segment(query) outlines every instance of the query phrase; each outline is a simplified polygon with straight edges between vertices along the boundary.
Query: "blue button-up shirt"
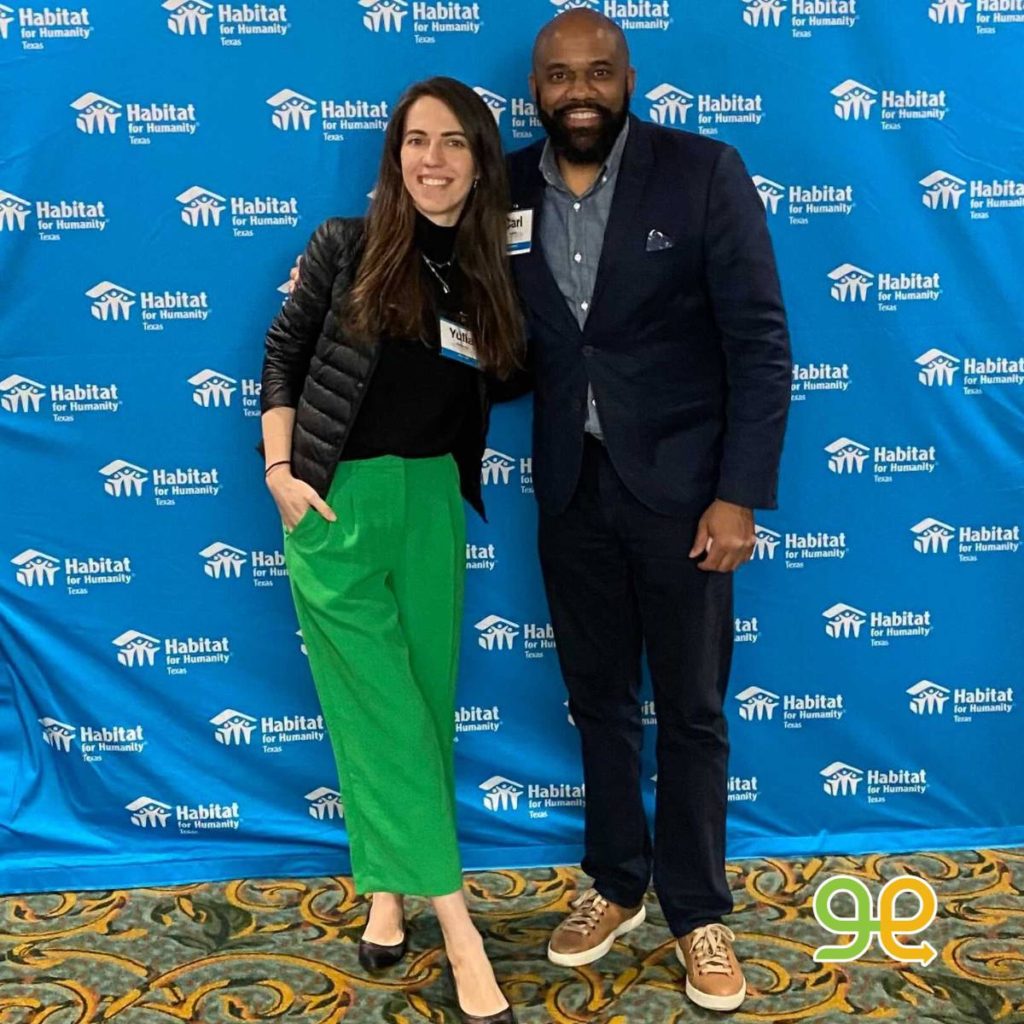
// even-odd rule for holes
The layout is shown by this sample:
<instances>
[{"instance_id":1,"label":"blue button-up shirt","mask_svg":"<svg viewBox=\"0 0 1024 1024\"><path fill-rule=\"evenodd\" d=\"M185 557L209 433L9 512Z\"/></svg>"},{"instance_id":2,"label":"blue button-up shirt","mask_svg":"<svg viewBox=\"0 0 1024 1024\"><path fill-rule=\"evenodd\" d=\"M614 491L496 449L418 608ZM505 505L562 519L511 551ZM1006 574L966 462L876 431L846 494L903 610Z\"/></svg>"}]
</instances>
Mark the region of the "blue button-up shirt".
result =
<instances>
[{"instance_id":1,"label":"blue button-up shirt","mask_svg":"<svg viewBox=\"0 0 1024 1024\"><path fill-rule=\"evenodd\" d=\"M540 229L540 239L548 266L581 329L585 324L590 308L610 210L629 127L628 120L619 135L605 164L589 189L581 196L574 195L565 183L550 142L546 143L541 156L540 169L546 183ZM599 438L602 434L597 406L592 387L588 383L588 408L585 430Z\"/></svg>"}]
</instances>

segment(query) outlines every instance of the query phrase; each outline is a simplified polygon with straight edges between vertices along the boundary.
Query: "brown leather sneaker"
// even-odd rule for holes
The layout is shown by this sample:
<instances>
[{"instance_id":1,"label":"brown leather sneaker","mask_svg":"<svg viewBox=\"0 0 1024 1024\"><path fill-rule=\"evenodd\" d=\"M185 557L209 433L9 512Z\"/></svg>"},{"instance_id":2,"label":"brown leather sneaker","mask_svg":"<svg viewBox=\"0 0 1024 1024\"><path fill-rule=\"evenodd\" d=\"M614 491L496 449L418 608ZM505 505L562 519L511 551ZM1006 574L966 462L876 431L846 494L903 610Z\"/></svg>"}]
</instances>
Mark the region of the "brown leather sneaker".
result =
<instances>
[{"instance_id":1,"label":"brown leather sneaker","mask_svg":"<svg viewBox=\"0 0 1024 1024\"><path fill-rule=\"evenodd\" d=\"M702 1008L721 1011L730 1011L739 1007L746 996L746 983L732 946L736 936L730 929L718 922L695 929L676 942L676 953L686 972L686 993L690 1000Z\"/></svg>"},{"instance_id":2,"label":"brown leather sneaker","mask_svg":"<svg viewBox=\"0 0 1024 1024\"><path fill-rule=\"evenodd\" d=\"M636 928L645 921L646 913L643 903L631 908L622 907L605 899L594 889L588 889L571 902L572 911L554 930L547 949L548 959L556 965L570 967L586 965L603 957L611 948L616 938Z\"/></svg>"}]
</instances>

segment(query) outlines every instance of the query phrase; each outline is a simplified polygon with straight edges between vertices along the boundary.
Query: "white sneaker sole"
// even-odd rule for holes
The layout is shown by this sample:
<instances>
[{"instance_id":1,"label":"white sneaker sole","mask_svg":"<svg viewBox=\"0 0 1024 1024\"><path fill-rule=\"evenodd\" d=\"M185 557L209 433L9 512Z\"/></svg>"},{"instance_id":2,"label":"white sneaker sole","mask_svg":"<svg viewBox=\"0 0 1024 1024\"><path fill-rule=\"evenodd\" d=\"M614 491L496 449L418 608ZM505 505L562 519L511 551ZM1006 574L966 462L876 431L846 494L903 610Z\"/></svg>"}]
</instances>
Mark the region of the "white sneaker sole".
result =
<instances>
[{"instance_id":1,"label":"white sneaker sole","mask_svg":"<svg viewBox=\"0 0 1024 1024\"><path fill-rule=\"evenodd\" d=\"M737 1009L743 1002L746 996L746 984L744 979L741 988L737 993L726 996L715 996L701 991L692 985L687 975L685 987L686 995L694 1004L702 1008L715 1011L731 1011ZM677 942L675 948L676 956L685 971L686 967L684 958Z\"/></svg>"},{"instance_id":2,"label":"white sneaker sole","mask_svg":"<svg viewBox=\"0 0 1024 1024\"><path fill-rule=\"evenodd\" d=\"M646 919L646 908L642 904L640 910L632 917L621 924L600 944L592 948L574 954L560 953L554 951L549 943L547 950L547 956L550 962L559 966L568 967L577 967L587 965L600 959L610 951L616 939L640 926Z\"/></svg>"}]
</instances>

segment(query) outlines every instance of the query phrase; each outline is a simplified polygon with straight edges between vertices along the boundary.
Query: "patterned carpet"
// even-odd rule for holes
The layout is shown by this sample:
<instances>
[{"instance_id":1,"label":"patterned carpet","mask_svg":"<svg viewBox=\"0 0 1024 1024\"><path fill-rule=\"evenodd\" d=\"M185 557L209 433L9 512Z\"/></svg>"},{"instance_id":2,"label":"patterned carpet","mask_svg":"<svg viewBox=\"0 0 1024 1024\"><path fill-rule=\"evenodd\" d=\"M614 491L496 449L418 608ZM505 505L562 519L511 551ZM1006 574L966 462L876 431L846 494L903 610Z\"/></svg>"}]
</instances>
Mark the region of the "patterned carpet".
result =
<instances>
[{"instance_id":1,"label":"patterned carpet","mask_svg":"<svg viewBox=\"0 0 1024 1024\"><path fill-rule=\"evenodd\" d=\"M1024 1024L1024 851L980 851L963 853L828 858L793 862L762 860L729 864L737 911L730 920L746 970L750 995L742 1010L728 1018L694 1008L681 994L681 974L657 903L650 897L648 923L628 935L600 963L576 970L555 969L542 957L548 932L564 912L581 876L570 868L467 875L477 921L522 1024L620 1024L728 1020L740 1022L841 1022L856 1018L928 1024ZM382 1022L413 1024L454 1022L453 994L443 971L439 931L425 903L411 900L411 954L399 968L375 980L365 977L354 956L366 909L343 877L322 879L241 881L167 888L0 898L0 1024L49 1024L272 1021L311 1024ZM940 896L939 918L922 934L940 953L928 967L900 965L884 957L876 944L854 965L815 964L814 949L834 939L814 921L812 894L822 880L836 874L858 875L876 895L884 880L909 873L929 880Z\"/></svg>"}]
</instances>

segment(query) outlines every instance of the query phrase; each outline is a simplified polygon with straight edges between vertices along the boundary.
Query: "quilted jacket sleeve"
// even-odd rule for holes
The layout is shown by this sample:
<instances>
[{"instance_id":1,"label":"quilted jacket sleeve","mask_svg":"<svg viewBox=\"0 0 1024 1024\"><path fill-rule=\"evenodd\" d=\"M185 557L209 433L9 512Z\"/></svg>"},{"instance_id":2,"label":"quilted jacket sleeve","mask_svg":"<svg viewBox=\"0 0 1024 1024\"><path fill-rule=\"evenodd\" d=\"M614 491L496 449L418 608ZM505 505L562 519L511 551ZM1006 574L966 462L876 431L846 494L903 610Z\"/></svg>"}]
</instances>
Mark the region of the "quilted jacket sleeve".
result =
<instances>
[{"instance_id":1,"label":"quilted jacket sleeve","mask_svg":"<svg viewBox=\"0 0 1024 1024\"><path fill-rule=\"evenodd\" d=\"M266 335L261 394L261 412L281 406L295 407L298 402L313 353L331 303L332 289L337 272L339 251L343 245L347 222L332 217L317 228L305 249L300 267L299 282L273 321Z\"/></svg>"}]
</instances>

